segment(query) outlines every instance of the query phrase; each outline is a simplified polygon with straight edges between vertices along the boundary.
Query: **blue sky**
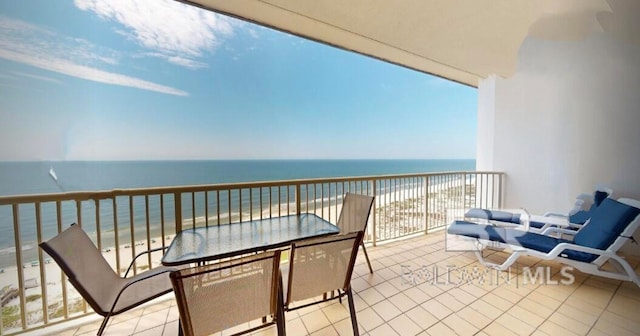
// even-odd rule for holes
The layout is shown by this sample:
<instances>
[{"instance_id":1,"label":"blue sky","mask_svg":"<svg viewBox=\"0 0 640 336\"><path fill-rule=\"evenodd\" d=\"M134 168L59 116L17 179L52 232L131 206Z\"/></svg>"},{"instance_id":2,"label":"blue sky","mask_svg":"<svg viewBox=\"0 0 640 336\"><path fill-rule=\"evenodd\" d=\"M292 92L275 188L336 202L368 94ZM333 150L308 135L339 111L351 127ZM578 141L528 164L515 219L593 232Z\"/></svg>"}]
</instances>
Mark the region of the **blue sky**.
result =
<instances>
[{"instance_id":1,"label":"blue sky","mask_svg":"<svg viewBox=\"0 0 640 336\"><path fill-rule=\"evenodd\" d=\"M353 159L377 158L386 159L475 158L477 99L476 89L373 59L174 2L162 0L78 0L74 1L23 0L0 2L0 160L139 160L172 159Z\"/></svg>"}]
</instances>

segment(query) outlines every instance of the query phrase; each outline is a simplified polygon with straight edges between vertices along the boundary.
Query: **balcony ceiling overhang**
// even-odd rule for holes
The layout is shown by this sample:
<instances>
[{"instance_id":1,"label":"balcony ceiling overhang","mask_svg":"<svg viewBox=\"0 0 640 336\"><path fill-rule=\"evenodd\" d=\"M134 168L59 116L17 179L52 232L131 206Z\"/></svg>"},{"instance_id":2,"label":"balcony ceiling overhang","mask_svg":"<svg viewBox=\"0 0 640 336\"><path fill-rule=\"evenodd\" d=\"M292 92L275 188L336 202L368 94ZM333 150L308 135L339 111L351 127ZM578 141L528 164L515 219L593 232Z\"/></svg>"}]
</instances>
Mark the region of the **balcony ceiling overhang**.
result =
<instances>
[{"instance_id":1,"label":"balcony ceiling overhang","mask_svg":"<svg viewBox=\"0 0 640 336\"><path fill-rule=\"evenodd\" d=\"M527 36L550 39L570 39L583 38L593 31L618 30L624 35L630 25L639 26L630 19L638 19L639 1L633 0L382 0L181 0L195 5L245 20L396 64L472 86L477 86L479 80L491 74L507 77L515 72L518 50Z\"/></svg>"}]
</instances>

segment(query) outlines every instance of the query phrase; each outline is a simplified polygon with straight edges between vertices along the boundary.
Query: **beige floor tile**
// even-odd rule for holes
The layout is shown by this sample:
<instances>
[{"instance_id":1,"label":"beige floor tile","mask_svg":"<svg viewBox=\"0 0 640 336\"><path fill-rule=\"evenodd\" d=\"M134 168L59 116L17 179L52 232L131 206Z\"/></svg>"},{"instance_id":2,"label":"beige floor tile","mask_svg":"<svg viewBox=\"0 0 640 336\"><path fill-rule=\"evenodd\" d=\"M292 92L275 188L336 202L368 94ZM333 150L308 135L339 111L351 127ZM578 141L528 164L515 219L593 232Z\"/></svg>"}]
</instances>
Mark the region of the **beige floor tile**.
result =
<instances>
[{"instance_id":1,"label":"beige floor tile","mask_svg":"<svg viewBox=\"0 0 640 336\"><path fill-rule=\"evenodd\" d=\"M399 290L388 281L375 286L376 290L385 297L387 298L399 293Z\"/></svg>"},{"instance_id":2,"label":"beige floor tile","mask_svg":"<svg viewBox=\"0 0 640 336\"><path fill-rule=\"evenodd\" d=\"M562 305L567 307L563 308L567 311L571 310L575 310L577 312L581 312L589 315L598 316L603 312L605 308L601 307L595 306L577 296L571 295ZM566 315L571 315L570 313Z\"/></svg>"},{"instance_id":3,"label":"beige floor tile","mask_svg":"<svg viewBox=\"0 0 640 336\"><path fill-rule=\"evenodd\" d=\"M300 318L303 322L308 332L312 333L319 330L331 325L331 323L322 310L318 310L302 316Z\"/></svg>"},{"instance_id":4,"label":"beige floor tile","mask_svg":"<svg viewBox=\"0 0 640 336\"><path fill-rule=\"evenodd\" d=\"M168 314L170 308L164 308L164 309L142 315L140 318L135 330L136 333L159 326L163 326L167 322L167 318Z\"/></svg>"},{"instance_id":5,"label":"beige floor tile","mask_svg":"<svg viewBox=\"0 0 640 336\"><path fill-rule=\"evenodd\" d=\"M400 336L392 327L387 324L384 324L372 330L367 334L370 336Z\"/></svg>"},{"instance_id":6,"label":"beige floor tile","mask_svg":"<svg viewBox=\"0 0 640 336\"><path fill-rule=\"evenodd\" d=\"M389 298L388 300L398 308L401 312L405 312L418 305L413 301L407 295L401 292Z\"/></svg>"},{"instance_id":7,"label":"beige floor tile","mask_svg":"<svg viewBox=\"0 0 640 336\"><path fill-rule=\"evenodd\" d=\"M174 336L178 335L179 325L178 321L176 320L177 321L169 322L166 324L162 333L162 336Z\"/></svg>"},{"instance_id":8,"label":"beige floor tile","mask_svg":"<svg viewBox=\"0 0 640 336\"><path fill-rule=\"evenodd\" d=\"M545 319L519 306L514 306L506 312L508 314L525 323L535 328L541 324L545 321Z\"/></svg>"},{"instance_id":9,"label":"beige floor tile","mask_svg":"<svg viewBox=\"0 0 640 336\"><path fill-rule=\"evenodd\" d=\"M442 319L454 312L453 311L435 299L432 299L422 304L421 307L429 312L437 318Z\"/></svg>"},{"instance_id":10,"label":"beige floor tile","mask_svg":"<svg viewBox=\"0 0 640 336\"><path fill-rule=\"evenodd\" d=\"M504 312L506 311L513 306L513 303L501 297L500 297L492 292L491 292L483 296L481 300L491 304L491 305Z\"/></svg>"},{"instance_id":11,"label":"beige floor tile","mask_svg":"<svg viewBox=\"0 0 640 336\"><path fill-rule=\"evenodd\" d=\"M550 297L543 294L537 292L533 292L525 298L530 299L539 304L545 307L554 311L560 306L562 302Z\"/></svg>"},{"instance_id":12,"label":"beige floor tile","mask_svg":"<svg viewBox=\"0 0 640 336\"><path fill-rule=\"evenodd\" d=\"M494 289L491 293L513 304L514 304L521 300L523 296L518 294L511 290L507 289L508 285L507 285Z\"/></svg>"},{"instance_id":13,"label":"beige floor tile","mask_svg":"<svg viewBox=\"0 0 640 336\"><path fill-rule=\"evenodd\" d=\"M110 324L105 330L103 335L107 336L112 335L130 335L134 333L136 326L138 322L138 319L130 319L120 323Z\"/></svg>"},{"instance_id":14,"label":"beige floor tile","mask_svg":"<svg viewBox=\"0 0 640 336\"><path fill-rule=\"evenodd\" d=\"M620 295L615 295L606 308L606 310L617 314L625 317L629 319L638 319L638 313L640 310L640 301L636 300Z\"/></svg>"},{"instance_id":15,"label":"beige floor tile","mask_svg":"<svg viewBox=\"0 0 640 336\"><path fill-rule=\"evenodd\" d=\"M490 303L482 299L481 299L474 302L469 306L481 314L482 314L491 320L498 318L498 317L505 312L495 307Z\"/></svg>"},{"instance_id":16,"label":"beige floor tile","mask_svg":"<svg viewBox=\"0 0 640 336\"><path fill-rule=\"evenodd\" d=\"M384 300L376 304L371 307L376 313L386 321L389 321L402 313L399 309L388 300Z\"/></svg>"},{"instance_id":17,"label":"beige floor tile","mask_svg":"<svg viewBox=\"0 0 640 336\"><path fill-rule=\"evenodd\" d=\"M481 329L487 326L492 320L475 310L469 306L467 306L458 312L454 313L464 320L468 322L477 328Z\"/></svg>"},{"instance_id":18,"label":"beige floor tile","mask_svg":"<svg viewBox=\"0 0 640 336\"><path fill-rule=\"evenodd\" d=\"M421 304L431 299L431 296L430 296L417 287L411 287L404 291L404 292L407 296L417 304Z\"/></svg>"},{"instance_id":19,"label":"beige floor tile","mask_svg":"<svg viewBox=\"0 0 640 336\"><path fill-rule=\"evenodd\" d=\"M539 330L550 335L578 335L578 334L562 326L551 321L546 321L538 327L538 331Z\"/></svg>"},{"instance_id":20,"label":"beige floor tile","mask_svg":"<svg viewBox=\"0 0 640 336\"><path fill-rule=\"evenodd\" d=\"M379 292L374 288L370 288L358 293L358 294L363 301L369 306L371 306L385 299L385 297Z\"/></svg>"},{"instance_id":21,"label":"beige floor tile","mask_svg":"<svg viewBox=\"0 0 640 336\"><path fill-rule=\"evenodd\" d=\"M357 313L357 320L359 325L362 326L365 331L370 331L384 323L384 321L371 307Z\"/></svg>"},{"instance_id":22,"label":"beige floor tile","mask_svg":"<svg viewBox=\"0 0 640 336\"><path fill-rule=\"evenodd\" d=\"M301 318L297 318L286 322L286 330L287 334L292 335L305 335L309 334Z\"/></svg>"},{"instance_id":23,"label":"beige floor tile","mask_svg":"<svg viewBox=\"0 0 640 336\"><path fill-rule=\"evenodd\" d=\"M583 323L569 316L559 312L556 312L550 316L548 320L549 321L553 322L562 326L565 328L570 330L577 334L584 335L588 333L592 325Z\"/></svg>"},{"instance_id":24,"label":"beige floor tile","mask_svg":"<svg viewBox=\"0 0 640 336\"><path fill-rule=\"evenodd\" d=\"M538 330L534 331L531 335L532 336L553 336L555 335L550 335L540 330Z\"/></svg>"},{"instance_id":25,"label":"beige floor tile","mask_svg":"<svg viewBox=\"0 0 640 336\"><path fill-rule=\"evenodd\" d=\"M277 336L277 327L274 325L272 325L272 326L261 329L250 334L253 336Z\"/></svg>"},{"instance_id":26,"label":"beige floor tile","mask_svg":"<svg viewBox=\"0 0 640 336\"><path fill-rule=\"evenodd\" d=\"M595 324L593 328L598 330L598 331L606 333L610 335L619 336L625 336L638 335L638 331L633 332L626 329L621 326L610 321L606 319L599 319Z\"/></svg>"},{"instance_id":27,"label":"beige floor tile","mask_svg":"<svg viewBox=\"0 0 640 336\"><path fill-rule=\"evenodd\" d=\"M399 316L388 322L388 325L392 327L399 335L405 336L416 335L423 330L420 326L408 317L408 316L404 314Z\"/></svg>"},{"instance_id":28,"label":"beige floor tile","mask_svg":"<svg viewBox=\"0 0 640 336\"><path fill-rule=\"evenodd\" d=\"M343 304L336 302L332 304L321 309L327 317L331 323L335 323L343 319L351 317L347 303L343 301Z\"/></svg>"},{"instance_id":29,"label":"beige floor tile","mask_svg":"<svg viewBox=\"0 0 640 336\"><path fill-rule=\"evenodd\" d=\"M460 301L463 305L467 305L471 303L477 299L477 297L465 291L460 288L454 288L450 290L449 289L448 294L452 296L458 301Z\"/></svg>"},{"instance_id":30,"label":"beige floor tile","mask_svg":"<svg viewBox=\"0 0 640 336\"><path fill-rule=\"evenodd\" d=\"M443 322L439 322L434 325L433 326L426 330L429 335L450 336L454 336L457 334L445 324Z\"/></svg>"},{"instance_id":31,"label":"beige floor tile","mask_svg":"<svg viewBox=\"0 0 640 336\"><path fill-rule=\"evenodd\" d=\"M164 329L164 324L159 326L139 332L137 332L133 335L138 336L154 336L161 335Z\"/></svg>"},{"instance_id":32,"label":"beige floor tile","mask_svg":"<svg viewBox=\"0 0 640 336\"><path fill-rule=\"evenodd\" d=\"M352 323L350 319L345 319L333 324L333 325L339 335L353 335L353 330ZM365 335L366 331L360 324L360 320L358 320L358 328L360 335ZM294 334L292 335L296 335L298 334Z\"/></svg>"},{"instance_id":33,"label":"beige floor tile","mask_svg":"<svg viewBox=\"0 0 640 336\"><path fill-rule=\"evenodd\" d=\"M624 316L619 315L605 310L599 319L604 320L620 327L629 331L633 332L640 333L640 321L636 315L636 318L630 319ZM635 312L637 316L638 311Z\"/></svg>"},{"instance_id":34,"label":"beige floor tile","mask_svg":"<svg viewBox=\"0 0 640 336\"><path fill-rule=\"evenodd\" d=\"M457 334L462 336L473 335L480 330L469 322L454 313L446 317L441 321L444 323Z\"/></svg>"},{"instance_id":35,"label":"beige floor tile","mask_svg":"<svg viewBox=\"0 0 640 336\"><path fill-rule=\"evenodd\" d=\"M517 334L511 330L505 327L499 323L494 321L482 330L485 333L489 335L511 336L516 336Z\"/></svg>"},{"instance_id":36,"label":"beige floor tile","mask_svg":"<svg viewBox=\"0 0 640 336\"><path fill-rule=\"evenodd\" d=\"M435 324L439 321L435 316L420 306L417 306L406 312L405 315L407 316L414 322L422 329L424 330L430 327Z\"/></svg>"},{"instance_id":37,"label":"beige floor tile","mask_svg":"<svg viewBox=\"0 0 640 336\"><path fill-rule=\"evenodd\" d=\"M448 292L445 292L434 298L443 305L448 308L452 311L458 311L465 307L466 305L461 302Z\"/></svg>"},{"instance_id":38,"label":"beige floor tile","mask_svg":"<svg viewBox=\"0 0 640 336\"><path fill-rule=\"evenodd\" d=\"M329 326L315 332L311 333L312 336L339 336L339 334L335 328L334 329L333 325L329 325Z\"/></svg>"},{"instance_id":39,"label":"beige floor tile","mask_svg":"<svg viewBox=\"0 0 640 336\"><path fill-rule=\"evenodd\" d=\"M557 313L565 315L571 317L571 318L591 327L597 320L600 314L600 311L596 314L591 314L578 309L566 303L560 306L556 312Z\"/></svg>"},{"instance_id":40,"label":"beige floor tile","mask_svg":"<svg viewBox=\"0 0 640 336\"><path fill-rule=\"evenodd\" d=\"M508 313L506 313L497 318L494 322L497 322L506 328L510 330L519 335L528 335L532 333L536 328L526 323L512 315Z\"/></svg>"}]
</instances>

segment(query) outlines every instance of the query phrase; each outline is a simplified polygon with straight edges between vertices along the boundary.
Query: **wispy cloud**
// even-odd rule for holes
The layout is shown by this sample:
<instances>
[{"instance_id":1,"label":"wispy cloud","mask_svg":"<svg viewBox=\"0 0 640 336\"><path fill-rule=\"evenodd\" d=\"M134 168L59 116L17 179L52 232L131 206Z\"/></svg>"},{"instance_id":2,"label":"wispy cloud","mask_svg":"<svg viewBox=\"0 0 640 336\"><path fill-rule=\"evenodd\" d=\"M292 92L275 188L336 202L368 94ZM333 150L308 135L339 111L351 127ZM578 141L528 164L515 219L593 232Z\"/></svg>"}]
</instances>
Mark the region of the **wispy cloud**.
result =
<instances>
[{"instance_id":1,"label":"wispy cloud","mask_svg":"<svg viewBox=\"0 0 640 336\"><path fill-rule=\"evenodd\" d=\"M63 84L63 82L57 79L45 76L35 75L36 74L31 74L20 72L12 71L11 73L17 76L31 78L58 84Z\"/></svg>"},{"instance_id":2,"label":"wispy cloud","mask_svg":"<svg viewBox=\"0 0 640 336\"><path fill-rule=\"evenodd\" d=\"M197 59L214 51L221 44L222 39L233 34L234 26L241 25L240 21L226 17L172 0L75 0L75 4L79 9L97 14L101 19L115 21L124 27L116 27L116 32L137 43L146 49L152 51L149 56L160 57L171 63L191 69L198 69L208 66Z\"/></svg>"},{"instance_id":3,"label":"wispy cloud","mask_svg":"<svg viewBox=\"0 0 640 336\"><path fill-rule=\"evenodd\" d=\"M118 64L119 54L110 49L97 46L86 40L62 36L50 30L18 20L13 19L0 15L0 57L12 61L71 76L102 83L124 86L187 97L188 93L178 89L118 73L108 71L104 68Z\"/></svg>"}]
</instances>

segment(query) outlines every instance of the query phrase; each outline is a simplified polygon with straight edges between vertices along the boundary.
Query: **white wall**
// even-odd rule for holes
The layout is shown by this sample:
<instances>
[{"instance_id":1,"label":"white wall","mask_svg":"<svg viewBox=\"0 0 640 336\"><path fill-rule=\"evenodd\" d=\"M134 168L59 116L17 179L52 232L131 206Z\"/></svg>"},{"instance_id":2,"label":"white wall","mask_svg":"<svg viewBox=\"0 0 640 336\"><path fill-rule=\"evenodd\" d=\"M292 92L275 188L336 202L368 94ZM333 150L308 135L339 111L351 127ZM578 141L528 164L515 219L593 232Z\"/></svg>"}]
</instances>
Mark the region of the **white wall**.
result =
<instances>
[{"instance_id":1,"label":"white wall","mask_svg":"<svg viewBox=\"0 0 640 336\"><path fill-rule=\"evenodd\" d=\"M591 192L596 184L607 184L613 188L615 197L631 197L640 199L640 46L626 43L604 33L599 33L580 41L546 41L528 37L522 44L519 54L517 73L509 78L487 78L479 84L479 111L477 169L503 171L507 174L505 194L505 207L525 207L535 213L551 210L567 210L571 208L575 196L582 192Z\"/></svg>"}]
</instances>

